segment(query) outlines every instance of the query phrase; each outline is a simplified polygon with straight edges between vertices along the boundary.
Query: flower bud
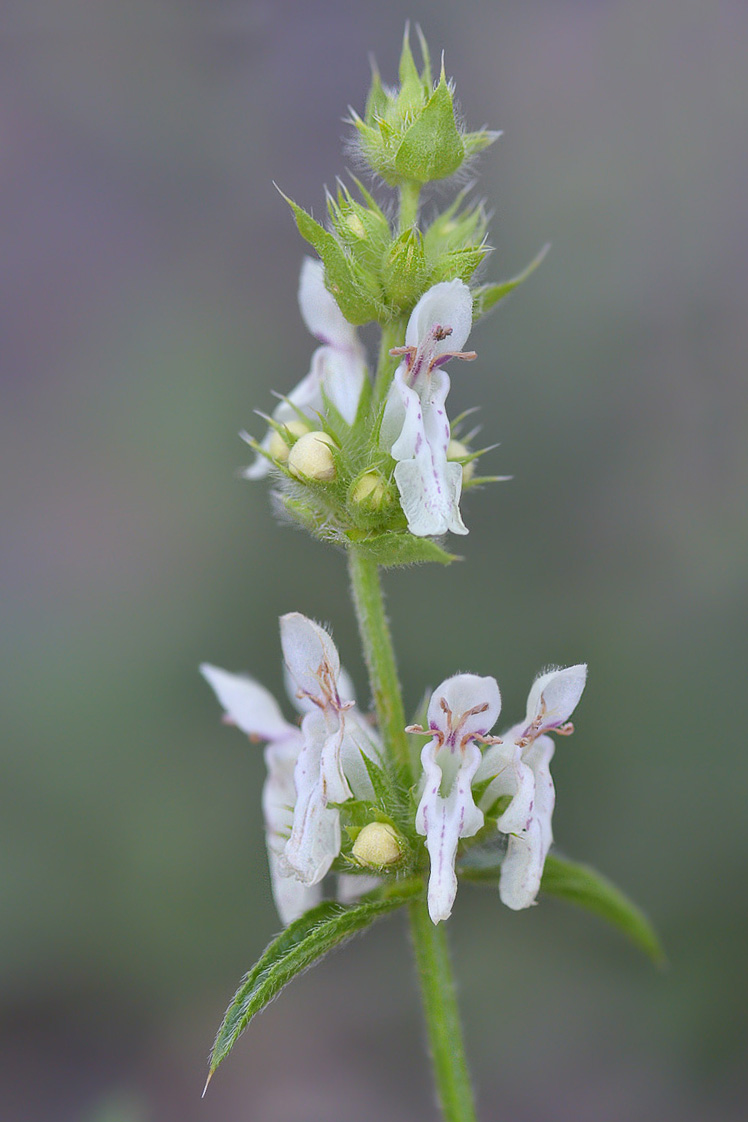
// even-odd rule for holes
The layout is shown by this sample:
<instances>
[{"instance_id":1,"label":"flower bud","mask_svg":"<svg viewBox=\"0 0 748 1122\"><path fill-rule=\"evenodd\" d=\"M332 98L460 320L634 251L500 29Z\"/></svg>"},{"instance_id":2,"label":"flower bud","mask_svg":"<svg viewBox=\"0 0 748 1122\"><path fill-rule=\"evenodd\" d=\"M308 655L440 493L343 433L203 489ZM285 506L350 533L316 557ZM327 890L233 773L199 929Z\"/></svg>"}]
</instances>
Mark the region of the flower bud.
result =
<instances>
[{"instance_id":1,"label":"flower bud","mask_svg":"<svg viewBox=\"0 0 748 1122\"><path fill-rule=\"evenodd\" d=\"M379 822L370 822L360 832L352 848L352 854L356 861L362 865L378 868L396 863L402 855L402 851L398 835L394 828L388 824Z\"/></svg>"},{"instance_id":2,"label":"flower bud","mask_svg":"<svg viewBox=\"0 0 748 1122\"><path fill-rule=\"evenodd\" d=\"M460 461L465 459L471 454L469 450L461 441L454 439L450 439L447 451L447 461ZM468 483L474 474L475 468L475 461L471 460L462 464L462 471L463 483Z\"/></svg>"},{"instance_id":3,"label":"flower bud","mask_svg":"<svg viewBox=\"0 0 748 1122\"><path fill-rule=\"evenodd\" d=\"M371 470L366 472L353 482L349 495L350 502L371 510L377 510L382 506L388 497L388 489L385 480L378 471Z\"/></svg>"},{"instance_id":4,"label":"flower bud","mask_svg":"<svg viewBox=\"0 0 748 1122\"><path fill-rule=\"evenodd\" d=\"M290 472L298 478L324 482L332 481L336 475L336 468L331 449L334 445L334 441L327 433L320 431L311 431L300 437L290 450L288 457L288 467Z\"/></svg>"},{"instance_id":5,"label":"flower bud","mask_svg":"<svg viewBox=\"0 0 748 1122\"><path fill-rule=\"evenodd\" d=\"M291 445L285 438L284 434L277 430L273 430L268 441L268 452L275 460L281 463L285 463L288 459ZM309 426L301 421L290 421L284 427L292 437L298 438L309 432Z\"/></svg>"}]
</instances>

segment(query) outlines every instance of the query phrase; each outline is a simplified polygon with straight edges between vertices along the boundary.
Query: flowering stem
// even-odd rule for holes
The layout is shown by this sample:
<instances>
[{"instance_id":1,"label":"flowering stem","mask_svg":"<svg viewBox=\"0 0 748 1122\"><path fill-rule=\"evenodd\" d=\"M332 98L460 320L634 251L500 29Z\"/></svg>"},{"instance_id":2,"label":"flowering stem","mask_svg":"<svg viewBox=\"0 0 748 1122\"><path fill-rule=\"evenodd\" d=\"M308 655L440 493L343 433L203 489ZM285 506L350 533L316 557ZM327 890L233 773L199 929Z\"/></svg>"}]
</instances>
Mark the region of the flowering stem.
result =
<instances>
[{"instance_id":1,"label":"flowering stem","mask_svg":"<svg viewBox=\"0 0 748 1122\"><path fill-rule=\"evenodd\" d=\"M394 319L384 326L382 330L374 389L374 406L375 414L383 403L391 383L398 360L389 354L392 348L402 345L405 333L404 319Z\"/></svg>"},{"instance_id":2,"label":"flowering stem","mask_svg":"<svg viewBox=\"0 0 748 1122\"><path fill-rule=\"evenodd\" d=\"M386 616L377 563L363 556L352 546L348 548L349 569L354 603L380 729L386 746L397 763L404 765L410 775L410 760L405 728L406 724L392 640Z\"/></svg>"},{"instance_id":3,"label":"flowering stem","mask_svg":"<svg viewBox=\"0 0 748 1122\"><path fill-rule=\"evenodd\" d=\"M399 228L401 233L415 225L417 219L419 198L421 189L419 184L414 182L406 182L401 185L399 193Z\"/></svg>"},{"instance_id":4,"label":"flowering stem","mask_svg":"<svg viewBox=\"0 0 748 1122\"><path fill-rule=\"evenodd\" d=\"M412 935L438 1095L446 1122L476 1122L476 1116L464 1049L461 1026L444 924L433 925L424 901L418 900L409 905Z\"/></svg>"},{"instance_id":5,"label":"flowering stem","mask_svg":"<svg viewBox=\"0 0 748 1122\"><path fill-rule=\"evenodd\" d=\"M439 1098L446 1122L476 1122L470 1083L464 1051L461 1026L444 926L432 924L423 899L410 905L411 929ZM410 775L410 764L403 705L391 636L386 616L377 564L359 553L354 547L349 547L348 554L353 597L380 728L385 744L397 762L405 765Z\"/></svg>"}]
</instances>

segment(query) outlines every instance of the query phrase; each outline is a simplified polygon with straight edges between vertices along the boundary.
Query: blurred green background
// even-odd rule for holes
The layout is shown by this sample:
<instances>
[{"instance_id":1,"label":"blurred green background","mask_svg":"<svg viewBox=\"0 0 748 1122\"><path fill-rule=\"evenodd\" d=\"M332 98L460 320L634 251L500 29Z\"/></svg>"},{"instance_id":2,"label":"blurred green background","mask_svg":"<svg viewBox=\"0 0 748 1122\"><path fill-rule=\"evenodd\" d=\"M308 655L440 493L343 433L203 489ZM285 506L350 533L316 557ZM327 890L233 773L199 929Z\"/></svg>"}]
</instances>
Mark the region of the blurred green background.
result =
<instances>
[{"instance_id":1,"label":"blurred green background","mask_svg":"<svg viewBox=\"0 0 748 1122\"><path fill-rule=\"evenodd\" d=\"M341 557L273 522L265 487L237 481L248 454L236 435L305 373L312 348L294 301L303 246L270 180L321 214L324 185L347 169L345 107L364 104L370 49L392 80L405 18L421 20L435 54L444 48L469 127L488 123L506 134L482 159L479 190L495 209L490 277L511 276L549 239L554 247L539 273L471 337L479 361L453 371L452 413L480 403L485 442L502 441L486 465L515 481L466 498L463 565L392 573L386 582L408 703L458 668L498 677L508 722L519 715L533 674L548 662L589 661L590 679L573 740L558 745L556 837L567 854L598 864L647 908L665 938L671 968L659 974L602 925L553 902L513 915L488 891L462 888L451 929L482 1115L508 1122L743 1119L746 1088L748 899L747 759L740 705L746 693L748 414L747 350L748 10L743 0L538 0L363 3L238 0L6 0L0 21L0 307L3 484L3 728L0 833L0 1077L3 1118L13 1122L396 1122L436 1118L404 925L395 918L297 982L249 1031L200 1103L207 1049L233 987L278 926L269 896L260 814L261 752L219 726L216 703L195 670L203 658L281 686L277 615L294 608L330 623L363 698L366 692Z\"/></svg>"}]
</instances>

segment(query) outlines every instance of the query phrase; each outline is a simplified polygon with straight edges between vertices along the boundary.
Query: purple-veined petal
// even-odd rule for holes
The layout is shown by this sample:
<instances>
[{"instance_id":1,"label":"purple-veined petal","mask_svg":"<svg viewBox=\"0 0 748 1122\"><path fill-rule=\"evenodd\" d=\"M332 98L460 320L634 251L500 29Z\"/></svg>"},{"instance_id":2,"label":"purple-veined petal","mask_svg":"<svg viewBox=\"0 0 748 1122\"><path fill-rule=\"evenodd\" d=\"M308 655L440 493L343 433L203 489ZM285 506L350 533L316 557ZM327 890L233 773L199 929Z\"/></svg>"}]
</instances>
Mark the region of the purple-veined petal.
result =
<instances>
[{"instance_id":1,"label":"purple-veined petal","mask_svg":"<svg viewBox=\"0 0 748 1122\"><path fill-rule=\"evenodd\" d=\"M473 836L483 826L484 814L476 807L471 790L471 783L481 760L481 751L474 742L467 743L460 754L461 758L447 795L442 795L443 773L441 763L446 757L451 762L453 755L449 748L440 747L437 737L423 747L421 755L425 784L416 815L416 831L425 836L431 864L428 892L428 910L433 923L449 918L457 890L457 880L454 867L459 838Z\"/></svg>"},{"instance_id":2,"label":"purple-veined petal","mask_svg":"<svg viewBox=\"0 0 748 1122\"><path fill-rule=\"evenodd\" d=\"M214 691L230 722L247 734L266 741L273 741L297 734L299 730L285 720L277 703L270 692L250 678L230 673L205 662L200 667L201 673Z\"/></svg>"},{"instance_id":3,"label":"purple-veined petal","mask_svg":"<svg viewBox=\"0 0 748 1122\"><path fill-rule=\"evenodd\" d=\"M340 850L341 840L339 812L328 805L329 798L322 772L322 756L329 739L329 732L324 712L313 712L306 715L302 723L303 744L294 769L294 784L296 795L291 833L283 852L281 870L294 875L304 884L313 885L322 880Z\"/></svg>"},{"instance_id":4,"label":"purple-veined petal","mask_svg":"<svg viewBox=\"0 0 748 1122\"><path fill-rule=\"evenodd\" d=\"M500 897L505 905L515 910L529 907L534 903L540 887L545 860L553 840L552 829L552 816L555 803L555 791L549 767L555 748L553 740L546 736L539 736L524 752L525 763L533 772L535 784L535 797L531 816L523 832L513 832L509 837L507 853L502 864L499 887ZM498 828L503 829L500 818Z\"/></svg>"},{"instance_id":5,"label":"purple-veined petal","mask_svg":"<svg viewBox=\"0 0 748 1122\"><path fill-rule=\"evenodd\" d=\"M431 352L433 356L462 350L472 328L472 298L468 286L460 280L456 279L448 282L441 282L432 287L419 299L412 312L407 326L405 340L406 346L417 347L425 342L436 326L452 330L443 340L433 340Z\"/></svg>"},{"instance_id":6,"label":"purple-veined petal","mask_svg":"<svg viewBox=\"0 0 748 1122\"><path fill-rule=\"evenodd\" d=\"M458 749L465 738L486 735L495 724L501 709L501 698L498 685L494 677L469 674L457 674L442 682L433 692L428 708L429 729L441 731L445 738L445 744Z\"/></svg>"},{"instance_id":7,"label":"purple-veined petal","mask_svg":"<svg viewBox=\"0 0 748 1122\"><path fill-rule=\"evenodd\" d=\"M265 750L267 776L263 789L262 801L272 893L277 910L282 922L286 925L317 904L321 898L321 888L317 885L310 887L282 871L282 855L292 828L296 792L294 782L294 770L303 742L302 733L295 729L296 736L268 746Z\"/></svg>"},{"instance_id":8,"label":"purple-veined petal","mask_svg":"<svg viewBox=\"0 0 748 1122\"><path fill-rule=\"evenodd\" d=\"M326 630L300 613L294 612L282 616L280 620L281 640L285 664L299 692L313 700L319 707L338 704L338 680L340 669L338 652L330 636Z\"/></svg>"},{"instance_id":9,"label":"purple-veined petal","mask_svg":"<svg viewBox=\"0 0 748 1122\"><path fill-rule=\"evenodd\" d=\"M437 536L450 531L460 534L468 533L459 513L459 501L462 484L462 465L447 460L450 428L444 403L451 383L445 371L434 370L422 397L405 382L405 366L400 364L390 390L382 427L382 441L396 461L395 478L410 532L417 536ZM402 426L393 443L389 444L400 421Z\"/></svg>"},{"instance_id":10,"label":"purple-veined petal","mask_svg":"<svg viewBox=\"0 0 748 1122\"><path fill-rule=\"evenodd\" d=\"M536 723L539 732L549 731L563 724L569 719L580 699L586 682L587 668L585 664L578 664L567 668L551 670L542 674L534 681L528 696L526 726Z\"/></svg>"}]
</instances>

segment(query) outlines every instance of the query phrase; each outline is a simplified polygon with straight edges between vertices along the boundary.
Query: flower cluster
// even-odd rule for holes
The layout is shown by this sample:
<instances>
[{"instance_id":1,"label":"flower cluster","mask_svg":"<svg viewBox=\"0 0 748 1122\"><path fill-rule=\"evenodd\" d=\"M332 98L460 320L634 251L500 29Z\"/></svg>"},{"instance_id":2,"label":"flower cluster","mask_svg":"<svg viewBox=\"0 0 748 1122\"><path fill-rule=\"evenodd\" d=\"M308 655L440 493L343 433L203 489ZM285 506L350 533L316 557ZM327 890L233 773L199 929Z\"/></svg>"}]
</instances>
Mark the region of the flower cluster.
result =
<instances>
[{"instance_id":1,"label":"flower cluster","mask_svg":"<svg viewBox=\"0 0 748 1122\"><path fill-rule=\"evenodd\" d=\"M423 838L430 865L428 907L434 924L450 916L457 889L456 860L461 839L471 839L492 822L506 843L499 886L501 900L513 910L528 907L535 901L551 839L554 790L549 768L554 746L549 733L568 734L573 730L568 722L585 686L586 666L580 665L541 674L530 689L526 718L499 738L491 735L502 705L496 679L461 673L446 680L434 691L428 706L427 729L412 724L405 731L431 737L421 752L416 815L403 814L397 796L380 808L380 818L355 827L362 805L372 816L375 794L370 773L384 764L382 742L370 722L357 708L349 678L341 669L338 653L328 631L297 612L281 617L281 638L289 695L301 718L300 725L286 720L272 695L256 682L206 664L201 669L225 711L225 719L256 740L264 741L268 773L262 798L272 889L280 917L286 924L320 901L323 879L331 870L338 873L337 898L349 900L373 887L372 877L359 875L361 866L377 873L377 877L397 876L405 869L419 868L425 860ZM355 843L342 859L342 824Z\"/></svg>"}]
</instances>

